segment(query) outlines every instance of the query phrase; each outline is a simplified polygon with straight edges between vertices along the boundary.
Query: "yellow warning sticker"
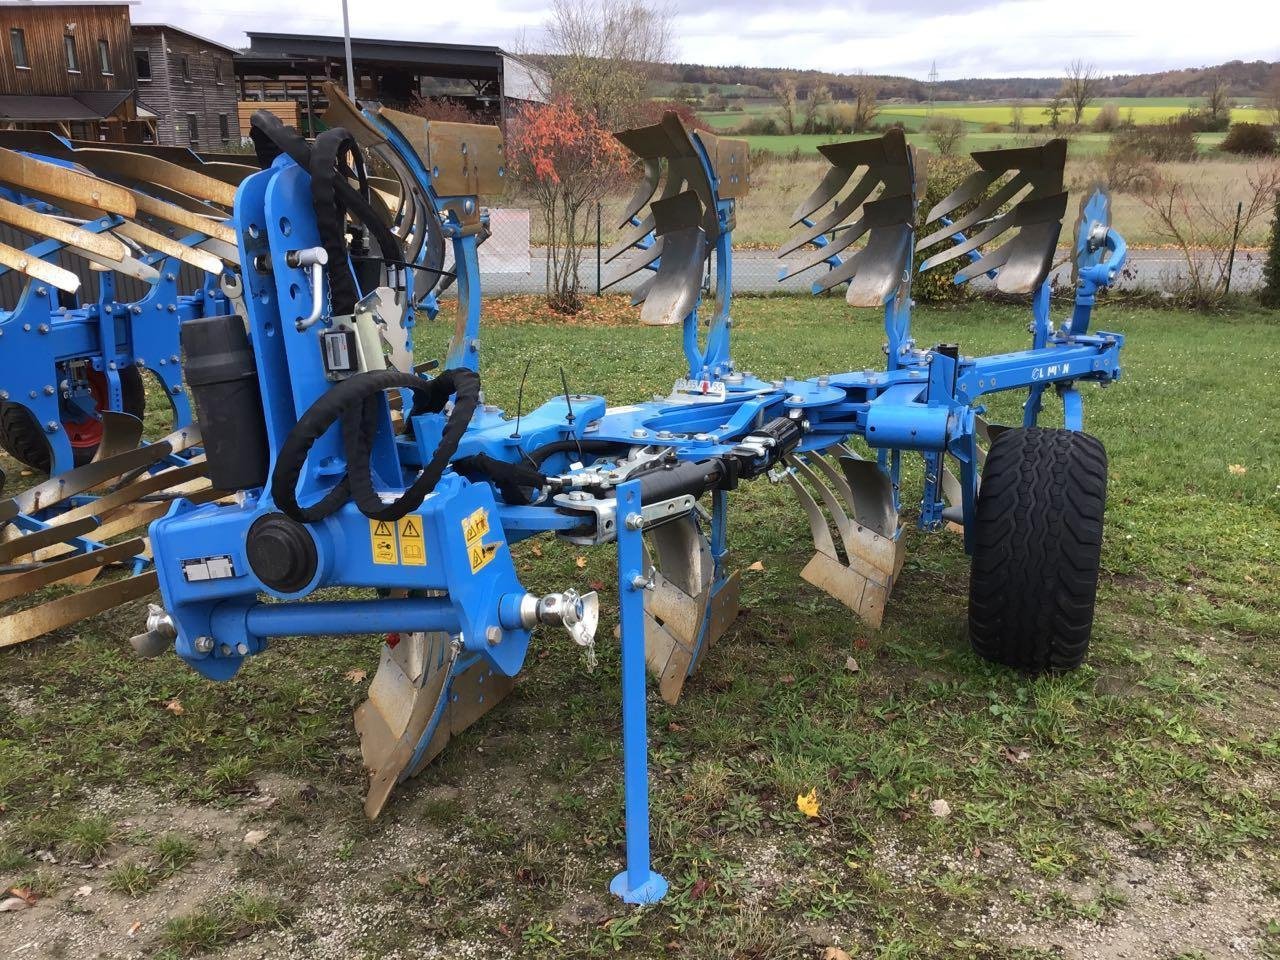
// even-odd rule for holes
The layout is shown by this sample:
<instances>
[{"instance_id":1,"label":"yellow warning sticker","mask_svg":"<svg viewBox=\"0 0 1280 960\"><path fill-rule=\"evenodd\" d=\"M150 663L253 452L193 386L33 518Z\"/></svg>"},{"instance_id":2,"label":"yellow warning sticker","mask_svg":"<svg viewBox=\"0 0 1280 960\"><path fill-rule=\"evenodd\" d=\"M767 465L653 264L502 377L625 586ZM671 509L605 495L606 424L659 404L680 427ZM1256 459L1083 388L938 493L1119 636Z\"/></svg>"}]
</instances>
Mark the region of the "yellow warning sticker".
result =
<instances>
[{"instance_id":1,"label":"yellow warning sticker","mask_svg":"<svg viewBox=\"0 0 1280 960\"><path fill-rule=\"evenodd\" d=\"M394 526L390 522L369 519L372 559L374 564L387 565L394 565L398 563L398 556Z\"/></svg>"},{"instance_id":2,"label":"yellow warning sticker","mask_svg":"<svg viewBox=\"0 0 1280 960\"><path fill-rule=\"evenodd\" d=\"M469 548L489 532L489 524L487 510L481 506L462 520L462 528L465 541Z\"/></svg>"},{"instance_id":3,"label":"yellow warning sticker","mask_svg":"<svg viewBox=\"0 0 1280 960\"><path fill-rule=\"evenodd\" d=\"M468 544L468 553L471 572L475 573L492 561L501 543L485 544L476 542Z\"/></svg>"},{"instance_id":4,"label":"yellow warning sticker","mask_svg":"<svg viewBox=\"0 0 1280 960\"><path fill-rule=\"evenodd\" d=\"M417 515L409 515L398 520L396 525L399 543L400 561L403 565L415 565L422 566L426 565L426 557L421 517Z\"/></svg>"}]
</instances>

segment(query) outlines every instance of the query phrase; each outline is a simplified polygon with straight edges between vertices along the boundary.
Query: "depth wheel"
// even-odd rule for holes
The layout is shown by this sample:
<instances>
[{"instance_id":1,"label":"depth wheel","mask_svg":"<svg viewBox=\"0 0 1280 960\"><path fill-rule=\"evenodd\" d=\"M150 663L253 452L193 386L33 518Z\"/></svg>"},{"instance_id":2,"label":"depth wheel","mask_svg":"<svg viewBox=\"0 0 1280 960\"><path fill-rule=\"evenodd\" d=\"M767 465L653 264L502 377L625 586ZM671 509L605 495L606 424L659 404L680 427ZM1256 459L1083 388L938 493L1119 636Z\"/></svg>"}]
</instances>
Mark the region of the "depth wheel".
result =
<instances>
[{"instance_id":1,"label":"depth wheel","mask_svg":"<svg viewBox=\"0 0 1280 960\"><path fill-rule=\"evenodd\" d=\"M51 465L51 452L45 431L27 407L13 402L2 402L0 406L0 445L10 456L36 471L48 473ZM91 461L101 442L104 427L99 419L75 415L64 406L62 424L74 451L76 467ZM145 409L145 388L141 373L136 367L127 367L119 372L122 390L123 412L141 418ZM89 371L87 383L94 401L95 410L99 413L107 407L108 386L105 374L98 371Z\"/></svg>"},{"instance_id":2,"label":"depth wheel","mask_svg":"<svg viewBox=\"0 0 1280 960\"><path fill-rule=\"evenodd\" d=\"M1101 441L1083 432L1032 427L1005 430L993 442L985 464L977 501L970 583L969 634L974 651L989 661L1031 672L1072 670L1084 662L1090 641L1099 572L1107 478L1107 457Z\"/></svg>"}]
</instances>

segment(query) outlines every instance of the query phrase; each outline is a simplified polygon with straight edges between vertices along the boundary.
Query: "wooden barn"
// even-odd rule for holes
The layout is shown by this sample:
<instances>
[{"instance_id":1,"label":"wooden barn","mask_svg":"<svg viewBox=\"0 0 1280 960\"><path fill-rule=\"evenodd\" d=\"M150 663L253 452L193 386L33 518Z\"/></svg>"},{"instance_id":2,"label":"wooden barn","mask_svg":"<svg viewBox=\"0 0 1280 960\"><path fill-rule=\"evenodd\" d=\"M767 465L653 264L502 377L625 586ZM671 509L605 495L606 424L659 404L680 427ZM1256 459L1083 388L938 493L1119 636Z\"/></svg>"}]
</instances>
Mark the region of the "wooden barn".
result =
<instances>
[{"instance_id":1,"label":"wooden barn","mask_svg":"<svg viewBox=\"0 0 1280 960\"><path fill-rule=\"evenodd\" d=\"M0 0L0 42L5 46L0 61L0 129L46 129L75 139L120 142L154 142L154 117L138 104L132 44L130 9L137 0L101 2L82 0L76 3L43 3Z\"/></svg>"}]
</instances>

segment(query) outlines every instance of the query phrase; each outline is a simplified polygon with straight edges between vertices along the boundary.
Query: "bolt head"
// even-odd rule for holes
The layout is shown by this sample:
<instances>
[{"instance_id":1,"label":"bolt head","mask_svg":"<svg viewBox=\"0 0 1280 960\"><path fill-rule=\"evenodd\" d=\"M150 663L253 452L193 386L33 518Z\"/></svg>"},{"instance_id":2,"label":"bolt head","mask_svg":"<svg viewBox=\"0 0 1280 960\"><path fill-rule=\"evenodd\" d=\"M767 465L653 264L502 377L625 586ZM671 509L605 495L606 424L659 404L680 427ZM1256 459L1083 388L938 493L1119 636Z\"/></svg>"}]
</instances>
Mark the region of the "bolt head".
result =
<instances>
[{"instance_id":1,"label":"bolt head","mask_svg":"<svg viewBox=\"0 0 1280 960\"><path fill-rule=\"evenodd\" d=\"M626 516L624 523L627 529L634 531L642 529L644 521L643 516L639 513L631 513Z\"/></svg>"},{"instance_id":2,"label":"bolt head","mask_svg":"<svg viewBox=\"0 0 1280 960\"><path fill-rule=\"evenodd\" d=\"M503 633L500 627L496 626L487 627L485 635L487 643L491 646L494 646L501 642Z\"/></svg>"},{"instance_id":3,"label":"bolt head","mask_svg":"<svg viewBox=\"0 0 1280 960\"><path fill-rule=\"evenodd\" d=\"M59 427L57 421L51 420L46 423L45 428L47 432L51 434L57 432Z\"/></svg>"},{"instance_id":4,"label":"bolt head","mask_svg":"<svg viewBox=\"0 0 1280 960\"><path fill-rule=\"evenodd\" d=\"M200 653L208 653L212 651L214 647L214 641L212 637L208 636L198 636L193 642L193 646L196 651Z\"/></svg>"}]
</instances>

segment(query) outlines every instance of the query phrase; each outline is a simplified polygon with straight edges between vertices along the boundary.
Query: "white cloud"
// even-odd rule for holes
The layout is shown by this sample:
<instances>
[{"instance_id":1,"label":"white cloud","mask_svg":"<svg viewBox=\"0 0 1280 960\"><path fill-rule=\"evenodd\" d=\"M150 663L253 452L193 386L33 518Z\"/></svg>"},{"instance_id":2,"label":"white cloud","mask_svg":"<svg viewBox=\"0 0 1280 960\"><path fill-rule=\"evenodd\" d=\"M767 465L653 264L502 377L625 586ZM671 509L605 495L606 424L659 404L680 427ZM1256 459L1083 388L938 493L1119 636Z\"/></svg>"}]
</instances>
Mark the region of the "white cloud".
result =
<instances>
[{"instance_id":1,"label":"white cloud","mask_svg":"<svg viewBox=\"0 0 1280 960\"><path fill-rule=\"evenodd\" d=\"M1126 0L1102 5L1052 0L866 0L679 0L675 31L680 61L774 66L926 76L935 59L941 77L1057 75L1071 58L1084 58L1106 73L1127 73L1211 64L1233 59L1280 59L1280 4L1273 0L1217 0L1209 7L1199 0ZM357 36L414 40L511 45L523 31L535 35L548 7L538 0L468 0L464 3L434 4L396 0L353 2L351 6L352 32ZM133 12L137 22L165 21L234 45L244 45L246 30L340 35L342 11L336 2L281 11L242 0L144 0Z\"/></svg>"}]
</instances>

